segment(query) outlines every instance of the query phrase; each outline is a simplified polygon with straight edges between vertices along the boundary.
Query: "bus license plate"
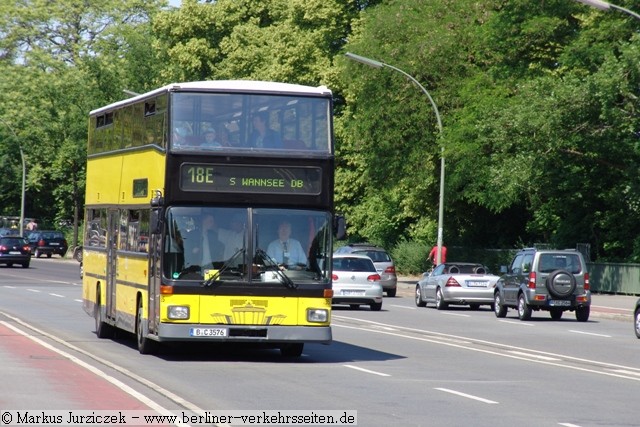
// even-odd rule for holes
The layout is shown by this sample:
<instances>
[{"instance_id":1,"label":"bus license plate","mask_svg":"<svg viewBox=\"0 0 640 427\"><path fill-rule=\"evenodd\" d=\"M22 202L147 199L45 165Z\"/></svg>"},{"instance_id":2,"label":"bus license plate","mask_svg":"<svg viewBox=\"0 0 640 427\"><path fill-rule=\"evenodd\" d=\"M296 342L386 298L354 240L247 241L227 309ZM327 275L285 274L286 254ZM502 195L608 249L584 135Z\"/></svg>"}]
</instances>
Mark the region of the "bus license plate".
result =
<instances>
[{"instance_id":1,"label":"bus license plate","mask_svg":"<svg viewBox=\"0 0 640 427\"><path fill-rule=\"evenodd\" d=\"M227 337L227 328L190 328L190 336L195 337Z\"/></svg>"}]
</instances>

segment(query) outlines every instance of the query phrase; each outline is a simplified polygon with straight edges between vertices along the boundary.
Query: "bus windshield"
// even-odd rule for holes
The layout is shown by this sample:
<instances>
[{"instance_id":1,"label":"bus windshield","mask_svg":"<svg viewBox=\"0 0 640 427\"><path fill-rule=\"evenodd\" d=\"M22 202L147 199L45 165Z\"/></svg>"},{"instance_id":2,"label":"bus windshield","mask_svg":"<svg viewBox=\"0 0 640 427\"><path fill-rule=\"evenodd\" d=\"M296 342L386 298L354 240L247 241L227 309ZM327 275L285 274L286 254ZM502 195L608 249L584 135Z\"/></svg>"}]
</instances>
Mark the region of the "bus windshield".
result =
<instances>
[{"instance_id":1,"label":"bus windshield","mask_svg":"<svg viewBox=\"0 0 640 427\"><path fill-rule=\"evenodd\" d=\"M277 283L288 284L293 279L298 283L312 282L326 284L329 280L329 261L331 250L331 213L309 210L283 209L253 209L218 207L185 207L175 206L168 209L165 222L164 275L167 279L206 282L211 285L217 282L250 282L254 284Z\"/></svg>"},{"instance_id":2,"label":"bus windshield","mask_svg":"<svg viewBox=\"0 0 640 427\"><path fill-rule=\"evenodd\" d=\"M311 151L328 153L331 149L330 124L330 102L328 98L275 95L181 92L176 92L171 95L171 143L172 151L207 151L218 152L222 150L258 151L269 150L292 150Z\"/></svg>"}]
</instances>

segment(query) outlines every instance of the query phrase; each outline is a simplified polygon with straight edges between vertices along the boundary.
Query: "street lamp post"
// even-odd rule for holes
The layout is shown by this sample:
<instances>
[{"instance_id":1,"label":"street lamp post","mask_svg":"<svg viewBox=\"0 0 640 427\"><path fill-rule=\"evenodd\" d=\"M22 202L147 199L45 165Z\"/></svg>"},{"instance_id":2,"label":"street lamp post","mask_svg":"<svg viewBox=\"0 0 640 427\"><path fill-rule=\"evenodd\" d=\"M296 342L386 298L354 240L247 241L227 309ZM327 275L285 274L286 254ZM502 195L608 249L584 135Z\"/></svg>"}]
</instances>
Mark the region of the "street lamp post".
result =
<instances>
[{"instance_id":1,"label":"street lamp post","mask_svg":"<svg viewBox=\"0 0 640 427\"><path fill-rule=\"evenodd\" d=\"M599 0L576 0L576 1L584 4L598 9L607 11L611 9L617 10L628 14L640 20L640 15L630 10L620 6L614 4Z\"/></svg>"},{"instance_id":2,"label":"street lamp post","mask_svg":"<svg viewBox=\"0 0 640 427\"><path fill-rule=\"evenodd\" d=\"M428 91L412 76L398 68L382 62L348 52L344 55L350 59L375 68L379 68L386 67L396 71L402 74L414 83L428 98L434 110L437 120L439 135L442 136L442 123L438 109L434 101ZM445 169L444 146L441 146L441 159L440 182L438 220L437 252L436 259L436 265L440 264L442 260L443 230L444 189L445 175Z\"/></svg>"},{"instance_id":3,"label":"street lamp post","mask_svg":"<svg viewBox=\"0 0 640 427\"><path fill-rule=\"evenodd\" d=\"M23 228L25 205L25 195L26 173L26 164L22 147L21 143L19 146L22 164L22 175L21 198L21 205L20 218L19 229L20 235L22 238L24 233ZM2 119L0 119L0 123L1 122L12 132L17 142L18 140L17 135L11 126Z\"/></svg>"}]
</instances>

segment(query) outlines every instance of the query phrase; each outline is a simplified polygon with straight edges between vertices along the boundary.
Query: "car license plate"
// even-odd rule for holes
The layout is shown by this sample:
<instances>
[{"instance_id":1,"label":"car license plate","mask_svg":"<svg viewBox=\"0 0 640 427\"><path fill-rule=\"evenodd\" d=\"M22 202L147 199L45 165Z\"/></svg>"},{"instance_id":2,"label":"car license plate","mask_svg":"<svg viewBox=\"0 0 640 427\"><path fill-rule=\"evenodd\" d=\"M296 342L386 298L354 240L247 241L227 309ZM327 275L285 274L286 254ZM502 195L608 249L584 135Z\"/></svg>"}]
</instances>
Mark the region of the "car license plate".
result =
<instances>
[{"instance_id":1,"label":"car license plate","mask_svg":"<svg viewBox=\"0 0 640 427\"><path fill-rule=\"evenodd\" d=\"M52 245L50 246L58 246L61 244L54 242L49 243Z\"/></svg>"},{"instance_id":2,"label":"car license plate","mask_svg":"<svg viewBox=\"0 0 640 427\"><path fill-rule=\"evenodd\" d=\"M466 282L468 287L486 287L488 282L486 281L472 281L470 280Z\"/></svg>"},{"instance_id":3,"label":"car license plate","mask_svg":"<svg viewBox=\"0 0 640 427\"><path fill-rule=\"evenodd\" d=\"M549 305L552 306L569 306L571 305L571 301L569 300L549 300Z\"/></svg>"},{"instance_id":4,"label":"car license plate","mask_svg":"<svg viewBox=\"0 0 640 427\"><path fill-rule=\"evenodd\" d=\"M195 337L227 337L227 328L190 328L190 336Z\"/></svg>"},{"instance_id":5,"label":"car license plate","mask_svg":"<svg viewBox=\"0 0 640 427\"><path fill-rule=\"evenodd\" d=\"M353 290L342 290L341 293L341 295L350 296L363 296L365 295L365 291Z\"/></svg>"},{"instance_id":6,"label":"car license plate","mask_svg":"<svg viewBox=\"0 0 640 427\"><path fill-rule=\"evenodd\" d=\"M9 254L14 255L19 255L22 253L19 251L9 251Z\"/></svg>"}]
</instances>

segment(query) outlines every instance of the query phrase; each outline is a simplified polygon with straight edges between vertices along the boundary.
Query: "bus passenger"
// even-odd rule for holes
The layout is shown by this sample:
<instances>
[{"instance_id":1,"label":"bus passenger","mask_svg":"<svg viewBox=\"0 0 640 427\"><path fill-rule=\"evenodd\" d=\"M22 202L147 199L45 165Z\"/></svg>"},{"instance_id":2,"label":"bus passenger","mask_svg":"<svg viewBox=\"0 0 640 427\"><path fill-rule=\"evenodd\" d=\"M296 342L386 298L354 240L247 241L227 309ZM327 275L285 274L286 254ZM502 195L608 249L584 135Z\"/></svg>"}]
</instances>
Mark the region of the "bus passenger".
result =
<instances>
[{"instance_id":1,"label":"bus passenger","mask_svg":"<svg viewBox=\"0 0 640 427\"><path fill-rule=\"evenodd\" d=\"M283 146L282 140L278 132L268 127L268 112L259 112L254 115L252 120L253 126L253 132L250 138L250 146L257 148L282 148Z\"/></svg>"},{"instance_id":2,"label":"bus passenger","mask_svg":"<svg viewBox=\"0 0 640 427\"><path fill-rule=\"evenodd\" d=\"M211 214L205 214L202 219L201 227L193 230L183 237L185 253L185 260L187 265L197 265L201 267L210 266L214 262L222 262L224 259L224 245L219 241L218 231L214 216Z\"/></svg>"},{"instance_id":3,"label":"bus passenger","mask_svg":"<svg viewBox=\"0 0 640 427\"><path fill-rule=\"evenodd\" d=\"M305 253L299 241L290 237L291 235L291 225L287 220L280 222L278 229L278 238L270 243L267 249L267 254L279 264L289 268L300 268L306 266L307 258Z\"/></svg>"},{"instance_id":4,"label":"bus passenger","mask_svg":"<svg viewBox=\"0 0 640 427\"><path fill-rule=\"evenodd\" d=\"M204 140L202 144L201 143L201 147L206 148L218 148L222 147L222 144L218 141L216 131L213 129L209 129L211 130L206 131L204 135Z\"/></svg>"}]
</instances>

